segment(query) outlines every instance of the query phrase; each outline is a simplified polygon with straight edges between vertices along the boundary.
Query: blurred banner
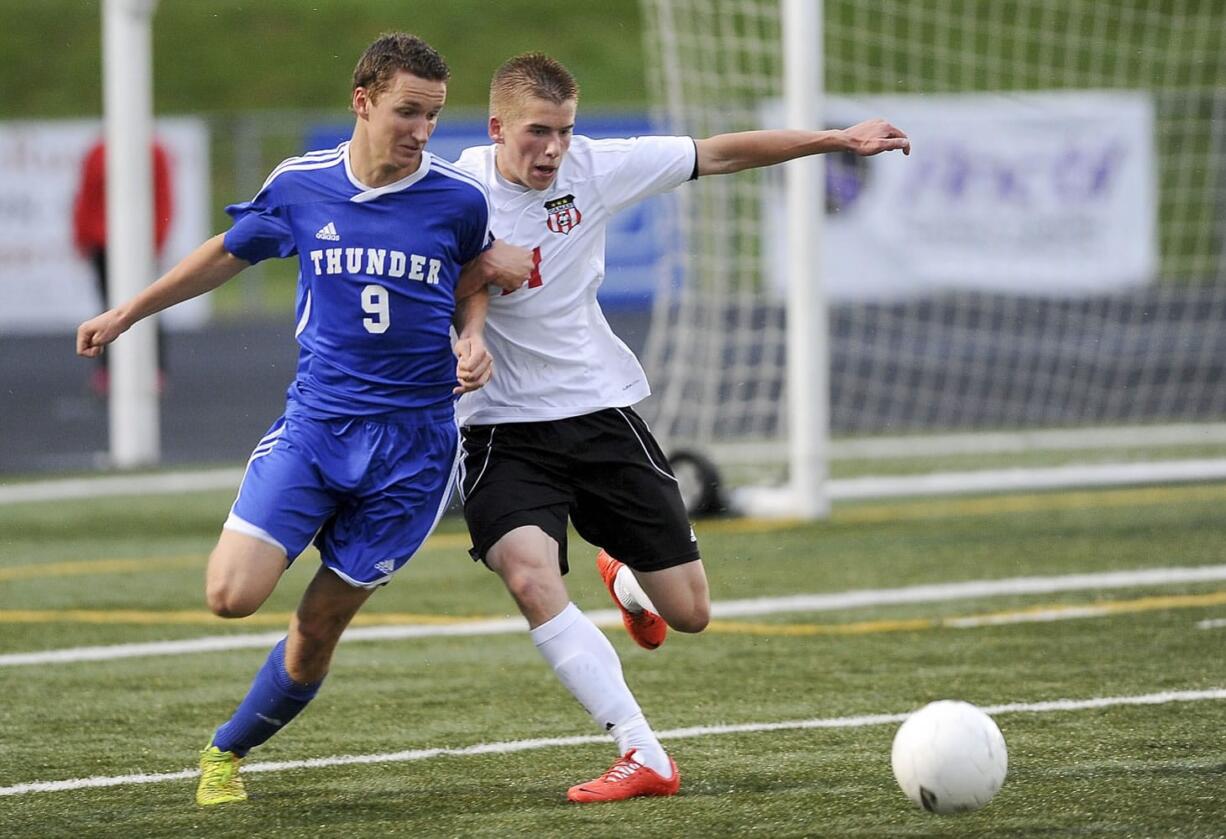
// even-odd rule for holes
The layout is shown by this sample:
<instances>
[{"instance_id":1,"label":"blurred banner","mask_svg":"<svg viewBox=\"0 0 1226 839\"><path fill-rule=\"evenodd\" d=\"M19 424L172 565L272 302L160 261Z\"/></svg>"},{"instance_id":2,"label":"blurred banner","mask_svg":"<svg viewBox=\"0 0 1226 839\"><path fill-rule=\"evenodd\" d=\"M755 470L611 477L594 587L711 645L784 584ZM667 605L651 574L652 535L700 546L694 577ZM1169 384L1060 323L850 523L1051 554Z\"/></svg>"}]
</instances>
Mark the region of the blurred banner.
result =
<instances>
[{"instance_id":1,"label":"blurred banner","mask_svg":"<svg viewBox=\"0 0 1226 839\"><path fill-rule=\"evenodd\" d=\"M1075 297L1135 287L1154 280L1158 265L1157 198L1153 105L1145 93L1071 90L1002 95L982 94L922 95L827 99L824 104L825 124L844 126L872 117L884 117L910 135L914 147L909 157L894 153L864 159L848 154L826 155L827 217L823 241L825 285L830 299L896 299L947 289ZM763 268L779 290L784 289L782 177L772 172L763 191L763 218L771 236ZM764 124L780 125L781 106L765 109Z\"/></svg>"},{"instance_id":2,"label":"blurred banner","mask_svg":"<svg viewBox=\"0 0 1226 839\"><path fill-rule=\"evenodd\" d=\"M48 333L72 331L78 323L103 309L91 263L75 249L73 233L73 206L80 184L85 156L102 137L102 123L98 120L0 122L0 279L0 333ZM209 154L207 126L202 120L191 118L157 119L154 135L168 153L172 188L171 224L158 270L171 266L209 236ZM180 304L161 316L168 328L194 328L206 322L210 311L207 297Z\"/></svg>"}]
</instances>

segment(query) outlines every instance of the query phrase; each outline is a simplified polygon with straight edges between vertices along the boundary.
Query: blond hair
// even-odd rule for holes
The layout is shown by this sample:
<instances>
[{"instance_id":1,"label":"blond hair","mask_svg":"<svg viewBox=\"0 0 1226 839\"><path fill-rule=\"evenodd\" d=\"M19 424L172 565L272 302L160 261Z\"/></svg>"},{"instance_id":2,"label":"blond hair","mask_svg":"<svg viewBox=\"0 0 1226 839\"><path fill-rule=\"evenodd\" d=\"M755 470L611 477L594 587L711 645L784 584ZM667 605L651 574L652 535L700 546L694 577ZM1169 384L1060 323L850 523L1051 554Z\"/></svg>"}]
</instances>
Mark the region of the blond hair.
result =
<instances>
[{"instance_id":1,"label":"blond hair","mask_svg":"<svg viewBox=\"0 0 1226 839\"><path fill-rule=\"evenodd\" d=\"M578 100L579 90L577 83L568 69L558 61L542 53L534 52L515 56L508 60L495 72L490 84L490 114L505 119L515 116L529 98L536 98L559 104Z\"/></svg>"}]
</instances>

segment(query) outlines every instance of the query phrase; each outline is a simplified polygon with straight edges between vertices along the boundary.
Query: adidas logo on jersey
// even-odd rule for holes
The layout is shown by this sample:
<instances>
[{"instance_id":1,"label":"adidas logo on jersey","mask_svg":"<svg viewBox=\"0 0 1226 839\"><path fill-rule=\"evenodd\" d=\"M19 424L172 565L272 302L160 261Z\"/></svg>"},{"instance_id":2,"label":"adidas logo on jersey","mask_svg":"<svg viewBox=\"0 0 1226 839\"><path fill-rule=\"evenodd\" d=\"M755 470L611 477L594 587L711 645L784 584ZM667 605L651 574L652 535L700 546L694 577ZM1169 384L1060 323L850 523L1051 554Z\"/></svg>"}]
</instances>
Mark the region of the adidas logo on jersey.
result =
<instances>
[{"instance_id":1,"label":"adidas logo on jersey","mask_svg":"<svg viewBox=\"0 0 1226 839\"><path fill-rule=\"evenodd\" d=\"M314 235L318 239L328 241L339 241L340 237L335 227L334 223L330 221Z\"/></svg>"},{"instance_id":2,"label":"adidas logo on jersey","mask_svg":"<svg viewBox=\"0 0 1226 839\"><path fill-rule=\"evenodd\" d=\"M386 574L390 574L395 571L395 561L390 559L381 561L375 563L374 567L379 571Z\"/></svg>"}]
</instances>

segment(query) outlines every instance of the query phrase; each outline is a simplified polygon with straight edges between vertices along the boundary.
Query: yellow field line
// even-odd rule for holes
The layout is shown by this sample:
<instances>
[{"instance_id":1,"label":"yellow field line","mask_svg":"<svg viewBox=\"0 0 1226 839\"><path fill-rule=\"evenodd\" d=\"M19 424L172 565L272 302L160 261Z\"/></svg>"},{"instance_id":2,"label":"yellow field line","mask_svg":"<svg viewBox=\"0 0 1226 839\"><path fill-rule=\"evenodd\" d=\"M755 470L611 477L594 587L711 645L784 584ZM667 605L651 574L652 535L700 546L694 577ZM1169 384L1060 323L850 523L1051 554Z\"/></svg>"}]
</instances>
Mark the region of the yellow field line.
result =
<instances>
[{"instance_id":1,"label":"yellow field line","mask_svg":"<svg viewBox=\"0 0 1226 839\"><path fill-rule=\"evenodd\" d=\"M87 560L37 564L0 568L0 580L11 580L53 577L140 572L156 568L172 568L198 566L203 566L205 557L201 555L192 556L152 557L133 559L119 559Z\"/></svg>"},{"instance_id":2,"label":"yellow field line","mask_svg":"<svg viewBox=\"0 0 1226 839\"><path fill-rule=\"evenodd\" d=\"M1123 507L1219 500L1226 499L1226 484L1128 488L1112 490L1090 490L1070 492L991 496L974 498L919 501L899 504L870 505L835 511L832 520L834 524L849 523L853 524L1020 513Z\"/></svg>"},{"instance_id":3,"label":"yellow field line","mask_svg":"<svg viewBox=\"0 0 1226 839\"><path fill-rule=\"evenodd\" d=\"M710 622L709 632L763 636L843 636L947 628L964 628L1106 616L1117 614L1226 605L1226 590L1200 594L1151 596L1121 601L1096 601L1091 603L1041 605L1014 610L958 617L894 619L828 624L774 624L719 620ZM59 623L160 625L235 624L202 610L159 611L151 610L0 610L0 623ZM412 625L455 625L492 619L488 616L450 616L410 613L360 613L352 620L355 626ZM241 619L240 624L250 626L287 626L291 613L262 613Z\"/></svg>"},{"instance_id":4,"label":"yellow field line","mask_svg":"<svg viewBox=\"0 0 1226 839\"><path fill-rule=\"evenodd\" d=\"M189 556L157 557L87 560L52 563L42 563L0 568L0 581L12 580L127 573L137 573L158 569L204 566L207 556L202 554ZM421 550L467 549L471 542L466 534L437 534L429 538ZM309 559L309 554L299 559Z\"/></svg>"},{"instance_id":5,"label":"yellow field line","mask_svg":"<svg viewBox=\"0 0 1226 839\"><path fill-rule=\"evenodd\" d=\"M890 504L872 504L834 509L830 524L868 524L1004 514L1137 506L1226 499L1226 484L1214 484L1007 495L962 499L925 500ZM189 567L194 564L203 565L205 556L132 559L110 559L38 564L0 568L0 581L9 580L140 572L156 568ZM804 522L791 519L729 519L697 522L698 534L748 534L774 532L805 526ZM424 550L467 549L471 541L466 533L445 533L432 535L423 546Z\"/></svg>"},{"instance_id":6,"label":"yellow field line","mask_svg":"<svg viewBox=\"0 0 1226 839\"><path fill-rule=\"evenodd\" d=\"M156 611L152 610L90 610L69 609L65 610L0 610L0 623L53 623L170 625L288 626L292 613L261 613L237 620L223 619L203 610ZM408 625L456 625L490 618L476 616L449 616L407 613L359 613L351 623L355 626Z\"/></svg>"},{"instance_id":7,"label":"yellow field line","mask_svg":"<svg viewBox=\"0 0 1226 839\"><path fill-rule=\"evenodd\" d=\"M1226 590L1206 594L1154 596L1122 601L1101 601L1088 604L1062 604L1029 607L1024 609L959 617L883 620L836 624L772 624L717 620L710 623L708 631L721 633L761 636L848 636L945 628L964 628L1106 616L1116 614L1214 606L1226 604Z\"/></svg>"}]
</instances>

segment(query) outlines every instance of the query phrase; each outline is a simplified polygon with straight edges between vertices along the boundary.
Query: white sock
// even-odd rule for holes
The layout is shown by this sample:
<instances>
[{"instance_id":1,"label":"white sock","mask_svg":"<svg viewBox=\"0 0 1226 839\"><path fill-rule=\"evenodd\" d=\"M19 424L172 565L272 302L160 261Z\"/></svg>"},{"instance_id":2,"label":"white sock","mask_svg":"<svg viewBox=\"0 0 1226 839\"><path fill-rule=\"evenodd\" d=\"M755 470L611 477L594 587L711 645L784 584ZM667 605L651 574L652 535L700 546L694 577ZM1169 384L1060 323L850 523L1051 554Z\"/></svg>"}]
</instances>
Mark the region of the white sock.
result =
<instances>
[{"instance_id":1,"label":"white sock","mask_svg":"<svg viewBox=\"0 0 1226 839\"><path fill-rule=\"evenodd\" d=\"M613 589L619 601L623 607L632 612L639 612L645 610L658 614L654 605L641 587L629 566L622 565L614 579Z\"/></svg>"},{"instance_id":2,"label":"white sock","mask_svg":"<svg viewBox=\"0 0 1226 839\"><path fill-rule=\"evenodd\" d=\"M613 736L622 755L632 748L638 749L637 760L665 777L670 775L668 759L624 680L619 658L606 637L572 602L563 611L531 631L532 640L560 680L602 729Z\"/></svg>"},{"instance_id":3,"label":"white sock","mask_svg":"<svg viewBox=\"0 0 1226 839\"><path fill-rule=\"evenodd\" d=\"M635 759L640 763L647 766L666 779L672 776L672 770L668 756L641 713L630 720L615 727L610 731L616 742L620 753L625 754L633 749L635 753Z\"/></svg>"}]
</instances>

